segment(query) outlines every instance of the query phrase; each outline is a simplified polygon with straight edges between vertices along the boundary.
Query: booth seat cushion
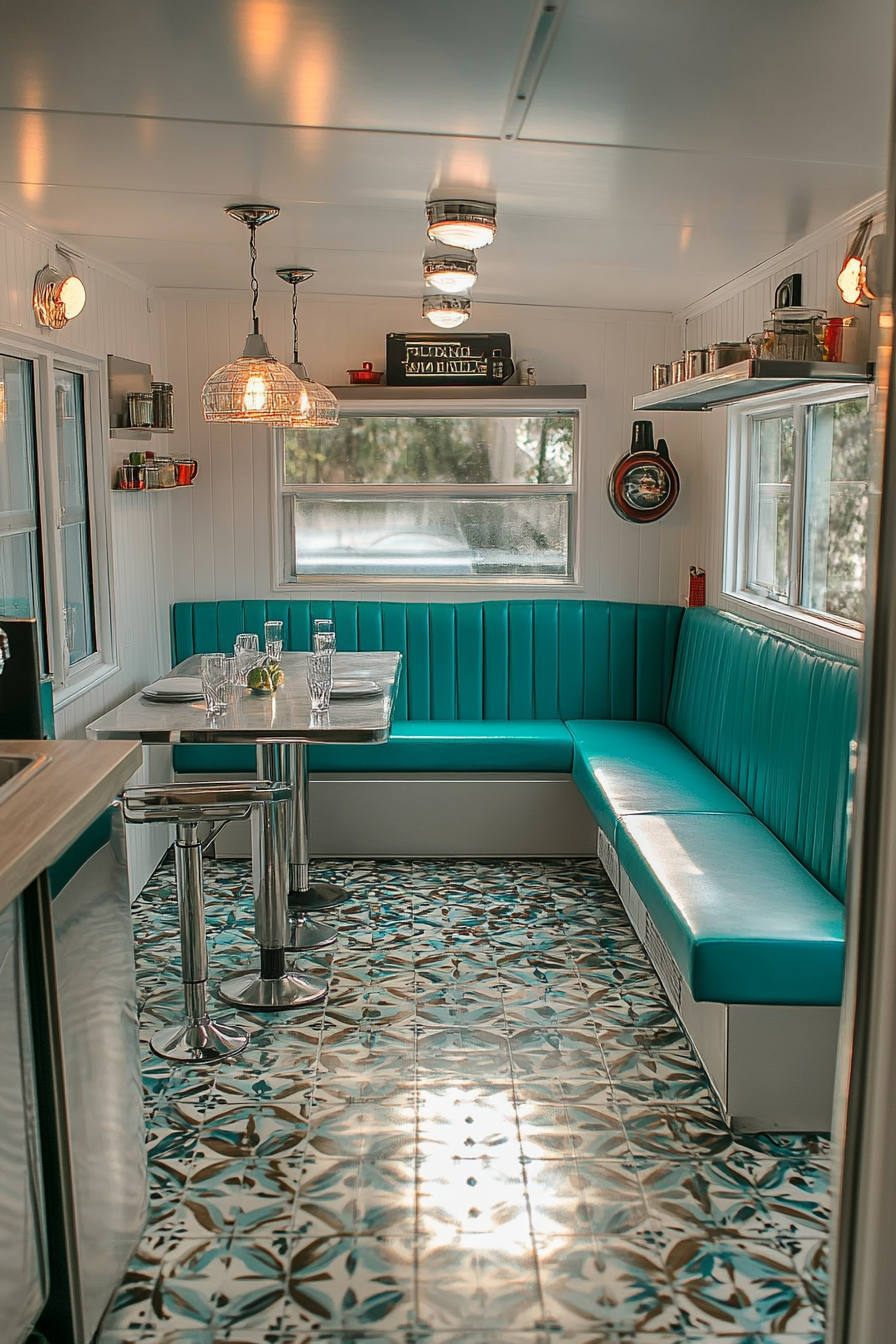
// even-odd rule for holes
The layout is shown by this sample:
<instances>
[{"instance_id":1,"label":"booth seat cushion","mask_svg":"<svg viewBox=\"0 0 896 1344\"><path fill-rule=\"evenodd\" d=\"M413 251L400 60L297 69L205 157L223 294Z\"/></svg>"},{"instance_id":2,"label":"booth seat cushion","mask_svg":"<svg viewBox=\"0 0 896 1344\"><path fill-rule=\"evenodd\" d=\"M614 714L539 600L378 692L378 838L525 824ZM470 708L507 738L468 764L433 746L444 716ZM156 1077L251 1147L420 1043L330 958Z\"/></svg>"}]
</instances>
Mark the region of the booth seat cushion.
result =
<instances>
[{"instance_id":1,"label":"booth seat cushion","mask_svg":"<svg viewBox=\"0 0 896 1344\"><path fill-rule=\"evenodd\" d=\"M569 772L572 766L572 738L560 720L448 721L395 722L389 741L381 744L310 746L309 751L309 770L325 772L437 772L484 771ZM180 746L174 749L174 767L180 773L255 771L255 747Z\"/></svg>"},{"instance_id":2,"label":"booth seat cushion","mask_svg":"<svg viewBox=\"0 0 896 1344\"><path fill-rule=\"evenodd\" d=\"M844 955L844 909L840 902L814 879L765 826L750 814L685 814L629 815L616 830L619 860L686 981L695 1000L750 1004L838 1005L841 1001Z\"/></svg>"},{"instance_id":3,"label":"booth seat cushion","mask_svg":"<svg viewBox=\"0 0 896 1344\"><path fill-rule=\"evenodd\" d=\"M650 722L596 721L572 721L567 724L574 746L573 778L607 839L614 843L619 819L630 814L678 812L748 813L746 805L667 728Z\"/></svg>"}]
</instances>

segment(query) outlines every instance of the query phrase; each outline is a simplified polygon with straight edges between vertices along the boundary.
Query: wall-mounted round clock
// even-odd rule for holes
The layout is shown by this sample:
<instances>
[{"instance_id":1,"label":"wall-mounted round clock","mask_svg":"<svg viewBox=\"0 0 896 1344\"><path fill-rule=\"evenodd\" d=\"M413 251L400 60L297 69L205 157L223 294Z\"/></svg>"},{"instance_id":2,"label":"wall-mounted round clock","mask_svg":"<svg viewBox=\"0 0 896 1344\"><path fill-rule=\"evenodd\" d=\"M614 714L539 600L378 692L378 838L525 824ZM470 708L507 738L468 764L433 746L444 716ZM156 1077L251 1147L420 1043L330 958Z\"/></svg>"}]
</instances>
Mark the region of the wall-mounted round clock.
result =
<instances>
[{"instance_id":1,"label":"wall-mounted round clock","mask_svg":"<svg viewBox=\"0 0 896 1344\"><path fill-rule=\"evenodd\" d=\"M637 523L646 523L658 520L670 511L678 498L680 483L678 472L669 457L668 448L663 438L654 447L652 421L638 421L633 424L631 449L615 465L608 478L608 494L611 505L622 518Z\"/></svg>"}]
</instances>

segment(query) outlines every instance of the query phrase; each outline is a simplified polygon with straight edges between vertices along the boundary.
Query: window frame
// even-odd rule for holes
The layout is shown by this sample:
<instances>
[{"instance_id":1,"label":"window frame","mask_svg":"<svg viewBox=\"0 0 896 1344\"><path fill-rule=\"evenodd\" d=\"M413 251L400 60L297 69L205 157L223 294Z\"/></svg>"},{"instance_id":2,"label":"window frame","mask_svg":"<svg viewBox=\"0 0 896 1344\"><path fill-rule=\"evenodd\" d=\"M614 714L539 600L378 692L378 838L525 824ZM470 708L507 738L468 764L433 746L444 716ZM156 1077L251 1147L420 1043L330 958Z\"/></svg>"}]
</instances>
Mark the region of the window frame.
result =
<instances>
[{"instance_id":1,"label":"window frame","mask_svg":"<svg viewBox=\"0 0 896 1344\"><path fill-rule=\"evenodd\" d=\"M585 494L584 475L586 401L573 398L465 398L459 388L458 395L441 400L368 398L353 399L340 405L340 413L349 418L356 416L399 417L415 418L562 415L575 415L577 427L573 455L572 482L568 485L431 484L369 485L294 485L285 480L284 430L274 430L272 561L272 584L276 591L295 591L297 586L350 586L386 588L420 587L477 588L490 591L507 586L567 589L581 587L582 515ZM367 498L405 496L410 498L444 496L497 499L536 494L566 494L571 498L569 551L570 571L567 575L533 575L339 574L296 575L294 567L293 497Z\"/></svg>"},{"instance_id":2,"label":"window frame","mask_svg":"<svg viewBox=\"0 0 896 1344\"><path fill-rule=\"evenodd\" d=\"M813 408L837 402L866 399L873 410L876 395L873 385L832 384L800 393L798 388L742 401L729 407L723 593L726 597L785 616L807 626L821 626L843 637L862 640L865 624L802 605L808 453L807 425ZM790 416L794 426L794 466L791 490L790 563L788 590L785 596L778 596L753 578L754 478L757 456L754 450L756 427L761 420Z\"/></svg>"},{"instance_id":3,"label":"window frame","mask_svg":"<svg viewBox=\"0 0 896 1344\"><path fill-rule=\"evenodd\" d=\"M118 671L111 566L111 509L109 483L109 440L107 410L103 392L106 361L64 349L59 349L21 335L4 332L0 336L0 350L6 355L33 362L34 383L38 510L40 520L42 576L45 629L43 633L54 694L54 707L57 711ZM55 369L82 375L86 452L86 482L97 651L69 667L65 639L59 463L55 407Z\"/></svg>"}]
</instances>

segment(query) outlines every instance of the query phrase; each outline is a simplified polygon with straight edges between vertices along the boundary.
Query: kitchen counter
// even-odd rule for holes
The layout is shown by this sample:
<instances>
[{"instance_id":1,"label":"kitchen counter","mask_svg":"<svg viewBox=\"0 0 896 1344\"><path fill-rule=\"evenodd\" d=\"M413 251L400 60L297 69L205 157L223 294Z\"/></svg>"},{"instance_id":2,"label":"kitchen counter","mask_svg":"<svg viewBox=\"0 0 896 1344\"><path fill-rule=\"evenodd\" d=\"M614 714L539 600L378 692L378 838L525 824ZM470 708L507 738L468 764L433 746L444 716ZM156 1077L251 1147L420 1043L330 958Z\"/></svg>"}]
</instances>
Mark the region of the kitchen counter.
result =
<instances>
[{"instance_id":1,"label":"kitchen counter","mask_svg":"<svg viewBox=\"0 0 896 1344\"><path fill-rule=\"evenodd\" d=\"M137 742L38 741L0 740L0 753L44 755L49 758L45 767L0 805L0 911L6 908L45 869L55 862L116 796L142 763L142 748Z\"/></svg>"}]
</instances>

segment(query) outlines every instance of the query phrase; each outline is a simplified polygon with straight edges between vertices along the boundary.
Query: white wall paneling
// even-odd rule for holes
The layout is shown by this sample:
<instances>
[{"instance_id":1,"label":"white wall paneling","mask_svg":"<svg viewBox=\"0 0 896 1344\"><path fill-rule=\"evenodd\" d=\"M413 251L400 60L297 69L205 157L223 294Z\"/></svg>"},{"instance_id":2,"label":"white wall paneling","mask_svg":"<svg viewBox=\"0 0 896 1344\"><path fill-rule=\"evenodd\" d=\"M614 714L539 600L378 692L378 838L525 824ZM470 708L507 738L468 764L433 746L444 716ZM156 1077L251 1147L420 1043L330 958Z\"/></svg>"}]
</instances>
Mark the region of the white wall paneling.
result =
<instances>
[{"instance_id":1,"label":"white wall paneling","mask_svg":"<svg viewBox=\"0 0 896 1344\"><path fill-rule=\"evenodd\" d=\"M677 446L670 417L656 417L657 433L669 433L672 452L685 480L682 500L665 521L646 527L623 522L612 512L605 493L608 471L631 441L631 397L649 383L651 363L667 357L673 333L668 314L476 304L476 330L511 332L514 356L535 362L540 385L585 383L588 390L582 449L583 531L580 591L591 597L677 603L683 590L682 540L690 524L690 465ZM168 345L168 376L174 384L180 417L173 450L196 457L200 465L195 488L173 498L174 593L180 600L272 596L271 432L239 426L207 426L202 419L199 392L210 371L239 354L249 322L248 296L160 290ZM383 368L385 333L421 329L419 301L303 295L300 302L301 352L313 376L334 386L347 381L346 372L366 359ZM568 590L494 585L428 587L418 583L351 584L296 586L295 595L430 598L470 599L510 592L520 595ZM286 359L292 343L288 294L261 297L262 326L273 352Z\"/></svg>"},{"instance_id":2,"label":"white wall paneling","mask_svg":"<svg viewBox=\"0 0 896 1344\"><path fill-rule=\"evenodd\" d=\"M785 276L797 271L803 275L803 305L824 308L832 316L860 315L874 333L876 309L857 310L843 304L835 283L849 241L860 219L870 216L875 218L874 233L884 229L884 196L873 197L813 236L793 246L674 317L676 348L700 348L718 341L738 340L762 328L773 306L775 288ZM679 423L684 449L683 458L689 465L688 529L683 541L688 554L684 565L697 564L707 569L707 603L726 608L824 647L855 656L861 649L856 639L788 616L786 611L772 612L725 597L722 593L726 494L728 421L724 407L710 412L678 412L666 414L666 423Z\"/></svg>"},{"instance_id":3,"label":"white wall paneling","mask_svg":"<svg viewBox=\"0 0 896 1344\"><path fill-rule=\"evenodd\" d=\"M58 737L81 737L86 724L168 667L168 609L172 587L171 509L169 495L110 493L111 572L116 672L57 709L56 728ZM104 360L108 352L153 364L154 376L165 376L164 332L147 286L71 249L88 294L84 313L59 332L39 327L32 314L31 299L35 274L45 263L63 264L55 252L56 239L0 209L0 255L5 261L5 273L0 286L0 347L15 351L17 337L59 356L88 356ZM110 482L113 464L127 452L128 442L108 439L105 383L100 387L103 415L100 432L93 437L91 451L102 456L101 479ZM166 845L146 827L147 834L131 842L138 872L145 878Z\"/></svg>"}]
</instances>

